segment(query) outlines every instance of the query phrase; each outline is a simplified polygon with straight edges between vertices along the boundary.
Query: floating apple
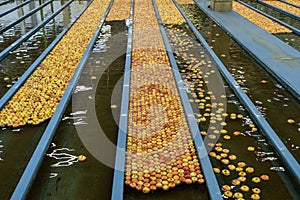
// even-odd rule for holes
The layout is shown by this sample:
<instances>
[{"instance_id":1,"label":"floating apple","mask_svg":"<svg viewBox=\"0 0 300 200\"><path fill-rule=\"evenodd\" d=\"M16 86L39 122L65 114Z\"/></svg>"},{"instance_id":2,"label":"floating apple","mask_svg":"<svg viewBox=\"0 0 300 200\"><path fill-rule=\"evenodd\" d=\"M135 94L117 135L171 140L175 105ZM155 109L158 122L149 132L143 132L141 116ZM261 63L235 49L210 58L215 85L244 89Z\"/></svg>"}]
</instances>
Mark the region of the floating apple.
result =
<instances>
[{"instance_id":1,"label":"floating apple","mask_svg":"<svg viewBox=\"0 0 300 200\"><path fill-rule=\"evenodd\" d=\"M80 60L101 20L109 2L108 0L101 1L95 0L91 4L61 40L54 48L27 80L24 84L7 104L0 112L0 124L3 125L17 127L27 124L31 124L36 125L52 117L57 105L64 93Z\"/></svg>"}]
</instances>

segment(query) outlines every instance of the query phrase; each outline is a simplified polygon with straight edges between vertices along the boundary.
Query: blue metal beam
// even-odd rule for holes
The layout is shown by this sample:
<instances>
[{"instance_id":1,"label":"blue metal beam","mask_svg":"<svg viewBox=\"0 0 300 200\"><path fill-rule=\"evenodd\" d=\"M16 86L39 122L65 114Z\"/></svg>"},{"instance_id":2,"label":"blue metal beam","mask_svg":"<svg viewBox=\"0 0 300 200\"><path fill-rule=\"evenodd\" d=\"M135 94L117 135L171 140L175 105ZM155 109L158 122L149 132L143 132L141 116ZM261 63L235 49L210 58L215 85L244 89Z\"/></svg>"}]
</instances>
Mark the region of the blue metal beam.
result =
<instances>
[{"instance_id":1,"label":"blue metal beam","mask_svg":"<svg viewBox=\"0 0 300 200\"><path fill-rule=\"evenodd\" d=\"M65 29L64 31L59 34L56 38L43 52L32 64L23 74L17 82L13 84L13 86L1 97L0 102L0 111L5 105L18 90L19 89L20 89L25 82L39 65L46 57L50 52L62 38L66 33L68 30L69 29Z\"/></svg>"},{"instance_id":2,"label":"blue metal beam","mask_svg":"<svg viewBox=\"0 0 300 200\"><path fill-rule=\"evenodd\" d=\"M300 17L296 15L282 9L272 5L264 2L260 0L258 0L259 3L267 7L279 12L292 18L298 20L300 20Z\"/></svg>"},{"instance_id":3,"label":"blue metal beam","mask_svg":"<svg viewBox=\"0 0 300 200\"><path fill-rule=\"evenodd\" d=\"M300 6L286 1L284 0L278 0L280 1L287 4L297 8L300 8Z\"/></svg>"},{"instance_id":4,"label":"blue metal beam","mask_svg":"<svg viewBox=\"0 0 300 200\"><path fill-rule=\"evenodd\" d=\"M133 0L131 2L130 19L130 23L128 29L128 38L126 54L125 68L122 95L121 110L119 122L118 139L117 143L114 173L112 189L112 193L111 200L122 200L124 193L124 172L126 157L126 141L128 125L128 115L130 92L130 71L131 67L132 47L133 23L133 19L134 5Z\"/></svg>"},{"instance_id":5,"label":"blue metal beam","mask_svg":"<svg viewBox=\"0 0 300 200\"><path fill-rule=\"evenodd\" d=\"M28 0L24 2L20 4L19 4L11 9L4 12L0 14L0 17L2 17L8 14L21 7L33 1L34 0Z\"/></svg>"},{"instance_id":6,"label":"blue metal beam","mask_svg":"<svg viewBox=\"0 0 300 200\"><path fill-rule=\"evenodd\" d=\"M0 34L1 34L17 24L28 17L34 13L38 11L42 8L46 6L52 2L54 0L49 0L51 1L46 2L43 4L30 11L30 12L23 16L19 18L15 21L14 21L5 27L0 30Z\"/></svg>"},{"instance_id":7,"label":"blue metal beam","mask_svg":"<svg viewBox=\"0 0 300 200\"><path fill-rule=\"evenodd\" d=\"M8 47L2 51L1 50L0 57L0 61L2 61L9 53L10 52L14 50L20 46L23 42L29 38L41 28L51 20L57 15L74 1L75 0L70 0L63 6L54 13L47 18L36 27L22 36Z\"/></svg>"},{"instance_id":8,"label":"blue metal beam","mask_svg":"<svg viewBox=\"0 0 300 200\"><path fill-rule=\"evenodd\" d=\"M194 113L190 104L189 99L187 95L186 90L180 75L179 70L174 57L172 49L170 45L165 31L155 2L155 0L152 0L162 35L166 48L173 72L177 85L183 106L187 119L191 134L193 138L197 152L199 158L206 182L209 193L212 200L219 200L223 199L221 191L214 172L207 152L203 141L200 132L198 125L194 116Z\"/></svg>"},{"instance_id":9,"label":"blue metal beam","mask_svg":"<svg viewBox=\"0 0 300 200\"><path fill-rule=\"evenodd\" d=\"M261 129L265 136L275 149L276 151L283 161L285 165L294 176L297 183L300 184L300 166L297 161L289 151L281 140L276 133L268 123L247 95L243 91L242 89L232 76L230 73L207 43L205 40L190 20L187 20L188 19L186 15L183 15L186 19L188 23L198 40L200 41L207 51L212 57L216 63L219 70L228 84L235 93L250 114L252 118L259 128ZM213 17L202 8L198 1L195 1L199 8L205 12L208 16ZM183 12L182 9L179 10Z\"/></svg>"},{"instance_id":10,"label":"blue metal beam","mask_svg":"<svg viewBox=\"0 0 300 200\"><path fill-rule=\"evenodd\" d=\"M283 26L284 26L292 31L296 34L300 36L300 30L299 30L292 26L280 20L278 20L278 19L267 14L266 13L259 10L239 0L236 1L247 7L270 19L282 25Z\"/></svg>"},{"instance_id":11,"label":"blue metal beam","mask_svg":"<svg viewBox=\"0 0 300 200\"><path fill-rule=\"evenodd\" d=\"M18 183L11 197L11 200L20 200L25 199L35 178L41 164L44 156L51 142L57 128L61 120L61 118L67 106L76 84L85 65L87 61L89 54L92 49L95 42L100 32L102 26L110 8L112 4L112 0L111 0L110 4L103 17L86 50L69 84L52 117L35 150ZM87 8L91 3L91 2L85 7ZM80 15L84 12L83 10Z\"/></svg>"},{"instance_id":12,"label":"blue metal beam","mask_svg":"<svg viewBox=\"0 0 300 200\"><path fill-rule=\"evenodd\" d=\"M7 0L2 2L1 1L0 6L10 3L8 2L14 2L11 0Z\"/></svg>"}]
</instances>

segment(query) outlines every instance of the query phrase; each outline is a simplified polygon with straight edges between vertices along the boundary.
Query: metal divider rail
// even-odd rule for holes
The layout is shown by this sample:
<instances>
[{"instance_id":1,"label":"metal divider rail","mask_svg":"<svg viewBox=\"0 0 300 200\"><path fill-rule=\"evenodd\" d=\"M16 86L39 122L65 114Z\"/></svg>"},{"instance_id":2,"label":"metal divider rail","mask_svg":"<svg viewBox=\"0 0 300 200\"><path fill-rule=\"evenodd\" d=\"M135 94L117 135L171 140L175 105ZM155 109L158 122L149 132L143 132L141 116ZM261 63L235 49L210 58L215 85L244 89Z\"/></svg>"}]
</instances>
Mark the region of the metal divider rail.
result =
<instances>
[{"instance_id":1,"label":"metal divider rail","mask_svg":"<svg viewBox=\"0 0 300 200\"><path fill-rule=\"evenodd\" d=\"M246 3L239 0L236 0L236 1L249 8L270 19L286 27L291 30L296 34L300 36L300 30L282 21L277 19L277 18L271 16L253 7L247 4Z\"/></svg>"},{"instance_id":2,"label":"metal divider rail","mask_svg":"<svg viewBox=\"0 0 300 200\"><path fill-rule=\"evenodd\" d=\"M56 16L74 1L75 0L69 0L68 2L54 13L51 15L38 25L37 26L37 27L28 32L24 35L19 38L19 39L14 42L8 47L2 51L1 50L0 57L0 61L2 61L10 52L14 50L19 46L26 40L29 38L41 28Z\"/></svg>"},{"instance_id":3,"label":"metal divider rail","mask_svg":"<svg viewBox=\"0 0 300 200\"><path fill-rule=\"evenodd\" d=\"M201 43L206 50L212 57L216 63L218 68L226 81L231 88L235 93L250 114L258 126L263 132L266 137L273 146L277 152L281 157L284 163L290 171L295 177L296 182L300 185L300 166L297 161L289 151L281 140L276 133L255 106L248 96L244 93L242 89L229 72L214 52L209 46L205 40L201 35L196 28L188 18L180 7L176 2L175 4L186 20L188 24L197 38Z\"/></svg>"},{"instance_id":4,"label":"metal divider rail","mask_svg":"<svg viewBox=\"0 0 300 200\"><path fill-rule=\"evenodd\" d=\"M0 6L10 3L8 2L11 2L11 0L7 0L2 2L1 1Z\"/></svg>"},{"instance_id":5,"label":"metal divider rail","mask_svg":"<svg viewBox=\"0 0 300 200\"><path fill-rule=\"evenodd\" d=\"M129 106L130 88L130 75L132 51L132 46L133 24L134 0L131 1L130 20L129 18L130 24L128 30L128 40L127 44L126 57L124 75L123 88L122 95L121 110L119 122L118 136L117 143L115 162L114 176L113 178L112 193L111 200L122 200L124 192L124 172L126 156L126 140L128 125L128 110Z\"/></svg>"},{"instance_id":6,"label":"metal divider rail","mask_svg":"<svg viewBox=\"0 0 300 200\"><path fill-rule=\"evenodd\" d=\"M67 32L70 28L77 20L83 13L90 4L93 1L89 1L83 10L79 15L77 19L70 23L69 28L62 31L43 52L32 64L23 74L17 82L13 84L13 86L1 97L0 102L0 109L2 109L5 105L12 97L22 86L25 82L39 65L46 57L56 45L63 37Z\"/></svg>"},{"instance_id":7,"label":"metal divider rail","mask_svg":"<svg viewBox=\"0 0 300 200\"><path fill-rule=\"evenodd\" d=\"M223 199L219 184L218 183L210 161L203 141L201 137L197 122L194 116L194 113L189 102L187 94L181 78L179 72L175 59L172 52L173 52L167 38L167 36L162 23L157 7L154 0L152 1L156 14L162 35L165 44L172 68L174 77L176 81L177 87L178 87L181 100L188 123L197 151L198 157L200 161L206 182L209 192L211 200ZM202 157L201 155L207 155Z\"/></svg>"},{"instance_id":8,"label":"metal divider rail","mask_svg":"<svg viewBox=\"0 0 300 200\"><path fill-rule=\"evenodd\" d=\"M258 0L259 3L267 7L277 11L288 16L297 20L300 20L300 17L296 15L282 9L272 5L264 2L260 0Z\"/></svg>"},{"instance_id":9,"label":"metal divider rail","mask_svg":"<svg viewBox=\"0 0 300 200\"><path fill-rule=\"evenodd\" d=\"M49 146L57 128L60 122L62 116L67 106L73 91L83 69L87 61L88 56L93 47L94 44L99 34L113 2L113 0L111 0L109 5L105 13L86 50L65 92L56 109L39 142L25 170L22 175L20 180L12 195L11 200L16 200L25 199L27 194L41 164L44 156Z\"/></svg>"},{"instance_id":10,"label":"metal divider rail","mask_svg":"<svg viewBox=\"0 0 300 200\"><path fill-rule=\"evenodd\" d=\"M292 6L298 8L300 8L300 6L286 1L284 0L279 0L279 1Z\"/></svg>"},{"instance_id":11,"label":"metal divider rail","mask_svg":"<svg viewBox=\"0 0 300 200\"><path fill-rule=\"evenodd\" d=\"M55 0L51 0L49 1L48 1L43 4L42 4L34 9L30 11L30 12L16 20L17 21L14 21L5 27L0 30L0 34L1 34L6 31L10 29L10 28L14 26L20 22L33 14L38 11L42 8L46 6Z\"/></svg>"},{"instance_id":12,"label":"metal divider rail","mask_svg":"<svg viewBox=\"0 0 300 200\"><path fill-rule=\"evenodd\" d=\"M19 4L11 9L6 11L2 13L0 13L0 17L2 17L8 14L21 7L35 0L28 0L24 2L20 4Z\"/></svg>"}]
</instances>

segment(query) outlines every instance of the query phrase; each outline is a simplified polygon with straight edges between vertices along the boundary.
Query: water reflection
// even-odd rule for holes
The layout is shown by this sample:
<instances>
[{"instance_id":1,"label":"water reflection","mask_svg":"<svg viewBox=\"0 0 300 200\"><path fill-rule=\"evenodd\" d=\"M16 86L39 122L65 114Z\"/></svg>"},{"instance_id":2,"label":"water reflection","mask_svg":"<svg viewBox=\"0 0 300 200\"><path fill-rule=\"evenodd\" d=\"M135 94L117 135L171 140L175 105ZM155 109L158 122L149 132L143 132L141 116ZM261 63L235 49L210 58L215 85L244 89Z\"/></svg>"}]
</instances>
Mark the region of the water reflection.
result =
<instances>
[{"instance_id":1,"label":"water reflection","mask_svg":"<svg viewBox=\"0 0 300 200\"><path fill-rule=\"evenodd\" d=\"M63 27L66 28L67 28L69 24L71 21L71 16L70 7L66 8L63 12ZM66 2L63 0L61 0L61 4L63 4Z\"/></svg>"},{"instance_id":2,"label":"water reflection","mask_svg":"<svg viewBox=\"0 0 300 200\"><path fill-rule=\"evenodd\" d=\"M24 34L25 32L25 21L23 20L20 24L20 30L21 34ZM19 17L25 16L24 15L24 11L23 7L21 7L17 10L18 16ZM16 1L17 5L22 3L22 1L20 0L18 0Z\"/></svg>"},{"instance_id":3,"label":"water reflection","mask_svg":"<svg viewBox=\"0 0 300 200\"><path fill-rule=\"evenodd\" d=\"M85 5L86 5L87 1L75 1L65 9L65 15L61 14L58 15L52 20L43 28L42 28L28 39L28 40L24 42L15 50L10 53L5 59L0 62L0 96L2 96L15 82L22 74L34 61L42 52L56 37L64 28L63 23L67 23L75 20L78 16L78 14ZM61 1L51 1L47 6L42 9L38 11L33 15L27 18L22 22L23 26L23 33L21 33L21 29L19 24L7 31L2 35L0 35L0 52L6 48L12 43L17 40L20 36L31 30L32 28L37 26L44 18L53 13L63 5ZM44 2L38 1L33 1L30 6L34 9L34 7L40 6ZM5 21L6 24L2 23L2 27L4 27L9 23L11 23L10 18L0 19L1 22ZM21 16L17 15L17 14L16 10L14 18L16 19ZM27 12L25 7L22 12L26 14ZM67 27L70 25L66 24L65 26ZM26 21L25 26L24 21Z\"/></svg>"},{"instance_id":4,"label":"water reflection","mask_svg":"<svg viewBox=\"0 0 300 200\"><path fill-rule=\"evenodd\" d=\"M31 21L32 27L34 27L38 24L37 15L36 13L35 13L31 15L30 19ZM29 9L32 10L37 7L36 5L36 1L32 1L34 2L30 2L29 5Z\"/></svg>"}]
</instances>

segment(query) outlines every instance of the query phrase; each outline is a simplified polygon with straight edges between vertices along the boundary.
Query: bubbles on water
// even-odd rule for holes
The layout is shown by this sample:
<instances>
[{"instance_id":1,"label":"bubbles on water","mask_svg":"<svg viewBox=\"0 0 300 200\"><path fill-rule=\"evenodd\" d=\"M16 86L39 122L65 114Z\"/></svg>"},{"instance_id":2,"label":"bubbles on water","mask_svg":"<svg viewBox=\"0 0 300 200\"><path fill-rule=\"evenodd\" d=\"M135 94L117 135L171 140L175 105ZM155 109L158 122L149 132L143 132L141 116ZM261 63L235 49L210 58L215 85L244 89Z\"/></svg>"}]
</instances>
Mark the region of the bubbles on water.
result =
<instances>
[{"instance_id":1,"label":"bubbles on water","mask_svg":"<svg viewBox=\"0 0 300 200\"><path fill-rule=\"evenodd\" d=\"M50 178L51 179L57 177L58 175L58 173L50 173L49 179Z\"/></svg>"},{"instance_id":2,"label":"bubbles on water","mask_svg":"<svg viewBox=\"0 0 300 200\"><path fill-rule=\"evenodd\" d=\"M74 120L73 125L76 125L74 126L78 125L89 124L85 121L83 120L87 118L86 117L87 110L84 111L78 111L71 113L70 112L70 116L64 116L62 119L62 121L69 120Z\"/></svg>"},{"instance_id":3,"label":"bubbles on water","mask_svg":"<svg viewBox=\"0 0 300 200\"><path fill-rule=\"evenodd\" d=\"M278 89L284 90L283 86L282 86L279 84L275 84L275 87L280 88Z\"/></svg>"},{"instance_id":4,"label":"bubbles on water","mask_svg":"<svg viewBox=\"0 0 300 200\"><path fill-rule=\"evenodd\" d=\"M270 155L274 155L274 152L266 152L262 151L258 151L254 153L256 153L256 156L261 157L265 156L268 155L266 156Z\"/></svg>"},{"instance_id":5,"label":"bubbles on water","mask_svg":"<svg viewBox=\"0 0 300 200\"><path fill-rule=\"evenodd\" d=\"M85 111L78 111L71 113L69 114L73 116L80 115L85 115L87 112L87 110L83 110Z\"/></svg>"},{"instance_id":6,"label":"bubbles on water","mask_svg":"<svg viewBox=\"0 0 300 200\"><path fill-rule=\"evenodd\" d=\"M82 86L76 86L74 93L82 92L90 90L94 89L92 87Z\"/></svg>"},{"instance_id":7,"label":"bubbles on water","mask_svg":"<svg viewBox=\"0 0 300 200\"><path fill-rule=\"evenodd\" d=\"M264 104L260 101L255 101L256 104L260 105Z\"/></svg>"},{"instance_id":8,"label":"bubbles on water","mask_svg":"<svg viewBox=\"0 0 300 200\"><path fill-rule=\"evenodd\" d=\"M109 25L103 25L101 29L101 33L100 33L96 42L93 49L93 52L101 53L102 52L106 52L108 47L107 47L106 43L109 39L111 36L111 26Z\"/></svg>"},{"instance_id":9,"label":"bubbles on water","mask_svg":"<svg viewBox=\"0 0 300 200\"><path fill-rule=\"evenodd\" d=\"M55 149L49 154L47 154L47 156L55 159L59 161L58 162L54 164L50 165L53 167L62 167L69 166L77 162L78 162L77 156L75 155L70 154L69 152L71 152L75 151L74 149L64 148L58 148L60 149Z\"/></svg>"},{"instance_id":10,"label":"bubbles on water","mask_svg":"<svg viewBox=\"0 0 300 200\"><path fill-rule=\"evenodd\" d=\"M284 167L270 167L270 170L274 171L283 172L285 171Z\"/></svg>"},{"instance_id":11,"label":"bubbles on water","mask_svg":"<svg viewBox=\"0 0 300 200\"><path fill-rule=\"evenodd\" d=\"M262 162L269 161L273 161L278 159L275 157L265 157L267 158L262 158L261 160Z\"/></svg>"},{"instance_id":12,"label":"bubbles on water","mask_svg":"<svg viewBox=\"0 0 300 200\"><path fill-rule=\"evenodd\" d=\"M16 34L16 32L14 28L11 28L9 29L3 33L3 36L6 37L14 37Z\"/></svg>"}]
</instances>

